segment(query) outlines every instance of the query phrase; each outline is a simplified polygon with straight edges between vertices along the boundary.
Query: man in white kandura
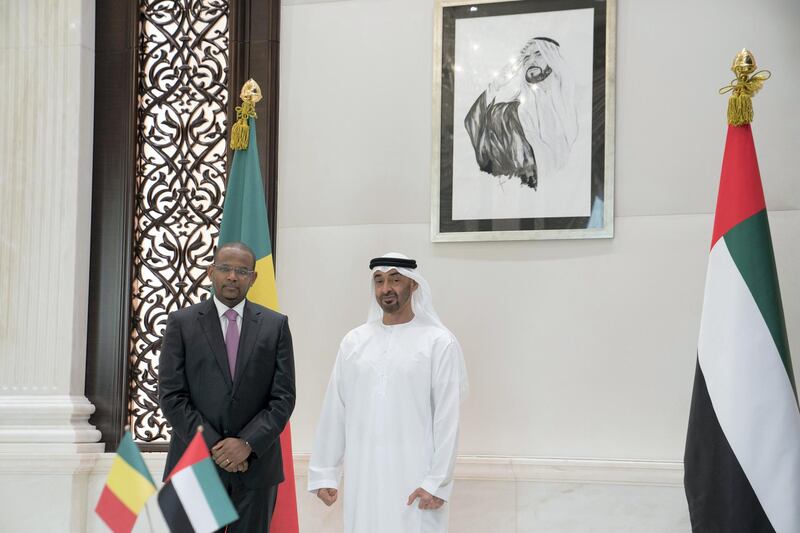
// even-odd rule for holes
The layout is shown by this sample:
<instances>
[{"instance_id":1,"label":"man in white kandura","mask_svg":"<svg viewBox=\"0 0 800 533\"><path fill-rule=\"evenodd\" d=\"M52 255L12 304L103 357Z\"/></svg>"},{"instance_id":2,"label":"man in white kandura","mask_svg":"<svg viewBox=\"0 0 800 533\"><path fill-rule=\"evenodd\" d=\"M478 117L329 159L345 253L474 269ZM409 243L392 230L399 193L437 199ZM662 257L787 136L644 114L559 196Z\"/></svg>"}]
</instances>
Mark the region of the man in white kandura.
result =
<instances>
[{"instance_id":1,"label":"man in white kandura","mask_svg":"<svg viewBox=\"0 0 800 533\"><path fill-rule=\"evenodd\" d=\"M430 286L416 270L416 262L401 254L391 253L370 261L371 305L367 323L349 332L342 340L325 397L308 471L308 488L330 507L337 499L341 470L344 463L344 533L442 533L447 531L448 511L446 504L454 487L452 477L456 454L460 405L467 393L467 377L462 351L455 337L442 323L432 306Z\"/></svg>"}]
</instances>

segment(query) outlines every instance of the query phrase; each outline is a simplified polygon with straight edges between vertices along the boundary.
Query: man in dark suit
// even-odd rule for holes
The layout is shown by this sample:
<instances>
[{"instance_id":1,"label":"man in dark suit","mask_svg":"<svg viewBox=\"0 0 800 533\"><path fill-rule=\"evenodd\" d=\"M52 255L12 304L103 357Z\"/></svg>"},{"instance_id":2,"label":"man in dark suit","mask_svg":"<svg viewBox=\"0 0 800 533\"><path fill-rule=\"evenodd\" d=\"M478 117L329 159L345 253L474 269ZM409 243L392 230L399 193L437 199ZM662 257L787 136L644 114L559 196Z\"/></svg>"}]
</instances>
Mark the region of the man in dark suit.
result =
<instances>
[{"instance_id":1,"label":"man in dark suit","mask_svg":"<svg viewBox=\"0 0 800 533\"><path fill-rule=\"evenodd\" d=\"M241 518L228 527L227 532L268 532L277 493L277 484L284 480L279 436L290 418L295 402L295 383L292 341L287 317L244 299L256 278L254 252L244 244L236 242L220 245L208 270L214 289L214 296L202 302L170 314L164 335L159 363L159 392L162 411L173 429L164 476L170 473L200 425L222 480Z\"/></svg>"}]
</instances>

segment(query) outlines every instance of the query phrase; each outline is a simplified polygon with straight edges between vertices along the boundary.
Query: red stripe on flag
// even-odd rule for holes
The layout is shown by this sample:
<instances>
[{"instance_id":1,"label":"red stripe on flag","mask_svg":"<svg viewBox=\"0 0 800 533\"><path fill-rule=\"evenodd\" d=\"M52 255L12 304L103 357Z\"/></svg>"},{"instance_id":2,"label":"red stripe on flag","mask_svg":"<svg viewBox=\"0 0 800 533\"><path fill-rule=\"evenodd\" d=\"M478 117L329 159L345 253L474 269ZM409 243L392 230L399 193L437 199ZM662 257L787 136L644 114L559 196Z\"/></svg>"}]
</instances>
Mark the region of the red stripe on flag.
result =
<instances>
[{"instance_id":1,"label":"red stripe on flag","mask_svg":"<svg viewBox=\"0 0 800 533\"><path fill-rule=\"evenodd\" d=\"M137 518L135 514L116 497L106 484L103 490L99 500L95 509L96 514L105 522L114 533L129 533L133 528Z\"/></svg>"},{"instance_id":2,"label":"red stripe on flag","mask_svg":"<svg viewBox=\"0 0 800 533\"><path fill-rule=\"evenodd\" d=\"M275 533L299 533L299 526L296 499L296 494L291 437L291 429L288 423L280 437L284 475L285 481L279 484L276 504L271 523L270 532Z\"/></svg>"},{"instance_id":3,"label":"red stripe on flag","mask_svg":"<svg viewBox=\"0 0 800 533\"><path fill-rule=\"evenodd\" d=\"M199 462L206 459L210 459L209 451L201 432L197 432L176 465L164 481L167 482L174 475L178 472Z\"/></svg>"},{"instance_id":4,"label":"red stripe on flag","mask_svg":"<svg viewBox=\"0 0 800 533\"><path fill-rule=\"evenodd\" d=\"M742 126L729 125L723 160L711 248L726 233L739 223L760 211L766 207L750 124Z\"/></svg>"}]
</instances>

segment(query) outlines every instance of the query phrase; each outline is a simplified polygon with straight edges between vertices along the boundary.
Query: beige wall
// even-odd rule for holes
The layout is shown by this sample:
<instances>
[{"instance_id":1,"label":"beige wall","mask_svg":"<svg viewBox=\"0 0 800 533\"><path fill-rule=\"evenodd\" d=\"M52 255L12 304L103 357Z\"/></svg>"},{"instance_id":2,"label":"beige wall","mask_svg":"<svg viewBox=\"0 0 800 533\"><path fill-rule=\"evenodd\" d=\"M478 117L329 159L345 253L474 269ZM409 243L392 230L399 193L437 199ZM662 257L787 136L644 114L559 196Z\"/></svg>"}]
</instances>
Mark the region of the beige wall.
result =
<instances>
[{"instance_id":1,"label":"beige wall","mask_svg":"<svg viewBox=\"0 0 800 533\"><path fill-rule=\"evenodd\" d=\"M473 390L464 412L461 453L482 455L611 458L678 461L682 459L708 250L725 133L726 98L716 93L732 76L728 68L736 52L746 45L774 75L756 99L755 135L769 210L791 344L800 342L800 281L793 266L800 262L800 179L800 122L797 111L800 2L772 0L754 6L747 1L677 2L619 0L617 23L616 237L612 240L432 244L429 239L433 1L429 0L285 2L282 17L278 235L278 284L283 309L289 314L296 343L299 396L293 423L295 451L309 452L326 381L342 334L365 319L367 260L388 250L404 251L417 259L432 285L439 313L463 343Z\"/></svg>"}]
</instances>

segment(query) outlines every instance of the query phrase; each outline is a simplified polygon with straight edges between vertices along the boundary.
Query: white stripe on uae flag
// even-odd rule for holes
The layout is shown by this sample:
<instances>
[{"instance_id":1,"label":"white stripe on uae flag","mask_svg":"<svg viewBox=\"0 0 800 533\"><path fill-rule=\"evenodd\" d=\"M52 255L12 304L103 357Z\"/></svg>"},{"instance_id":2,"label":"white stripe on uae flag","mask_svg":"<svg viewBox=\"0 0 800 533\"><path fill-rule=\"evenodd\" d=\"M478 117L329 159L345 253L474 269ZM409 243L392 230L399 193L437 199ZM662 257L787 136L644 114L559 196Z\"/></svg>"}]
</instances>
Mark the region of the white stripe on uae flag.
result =
<instances>
[{"instance_id":1,"label":"white stripe on uae flag","mask_svg":"<svg viewBox=\"0 0 800 533\"><path fill-rule=\"evenodd\" d=\"M210 533L216 531L219 527L203 491L194 473L193 468L185 468L174 475L171 480L185 512L189 519L193 528L196 533Z\"/></svg>"},{"instance_id":2,"label":"white stripe on uae flag","mask_svg":"<svg viewBox=\"0 0 800 533\"><path fill-rule=\"evenodd\" d=\"M788 376L768 327L723 238L716 243L710 253L698 347L698 356L716 416L729 443L773 527L777 533L800 533L800 448L800 414Z\"/></svg>"}]
</instances>

